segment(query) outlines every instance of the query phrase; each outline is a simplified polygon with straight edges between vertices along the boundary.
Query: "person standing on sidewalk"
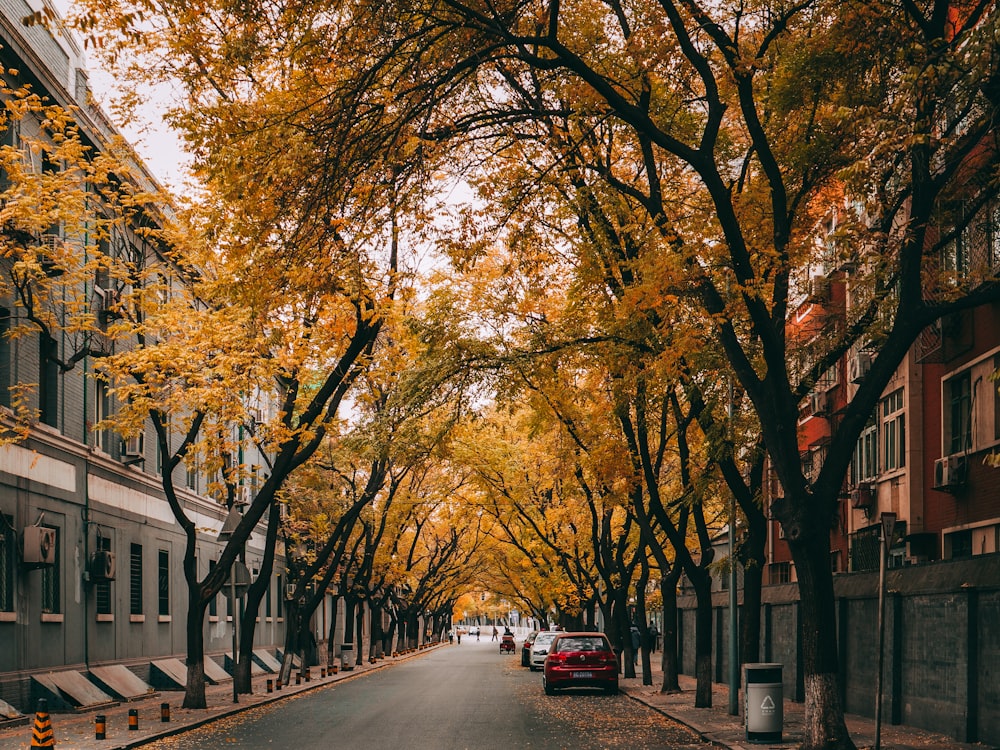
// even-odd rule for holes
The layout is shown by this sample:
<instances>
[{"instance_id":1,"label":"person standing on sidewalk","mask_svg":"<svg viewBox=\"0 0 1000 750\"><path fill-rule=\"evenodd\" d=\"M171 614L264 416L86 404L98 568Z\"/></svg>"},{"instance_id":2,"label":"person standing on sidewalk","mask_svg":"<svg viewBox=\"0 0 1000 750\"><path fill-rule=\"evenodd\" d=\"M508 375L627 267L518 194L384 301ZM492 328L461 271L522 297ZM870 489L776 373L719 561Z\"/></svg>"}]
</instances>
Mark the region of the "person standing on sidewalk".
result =
<instances>
[{"instance_id":1,"label":"person standing on sidewalk","mask_svg":"<svg viewBox=\"0 0 1000 750\"><path fill-rule=\"evenodd\" d=\"M639 629L634 623L630 629L630 633L632 648L632 655L633 665L637 664L640 642L641 638Z\"/></svg>"}]
</instances>

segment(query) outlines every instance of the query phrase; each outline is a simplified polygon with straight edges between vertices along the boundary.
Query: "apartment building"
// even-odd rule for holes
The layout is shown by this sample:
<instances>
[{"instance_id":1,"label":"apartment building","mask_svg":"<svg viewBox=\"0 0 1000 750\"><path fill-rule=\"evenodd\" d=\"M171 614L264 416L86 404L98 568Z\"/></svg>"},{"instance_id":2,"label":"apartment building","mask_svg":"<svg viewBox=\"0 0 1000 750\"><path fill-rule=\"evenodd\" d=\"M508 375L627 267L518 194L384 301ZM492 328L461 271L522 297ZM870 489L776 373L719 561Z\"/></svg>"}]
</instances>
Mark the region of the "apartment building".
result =
<instances>
[{"instance_id":1,"label":"apartment building","mask_svg":"<svg viewBox=\"0 0 1000 750\"><path fill-rule=\"evenodd\" d=\"M185 655L186 588L181 568L185 538L164 497L159 477L161 463L152 431L123 440L116 432L92 428L116 409L114 394L94 376L94 343L78 360L79 340L63 326L57 335L31 330L20 300L0 298L0 425L10 433L15 408L26 406L38 416L27 435L0 445L0 658L0 701L31 711L38 676L57 671L86 671L96 666L123 665L143 680L151 679L151 660ZM52 102L72 110L83 140L98 150L115 131L88 99L87 74L81 49L67 32L23 24L22 19L39 10L38 3L11 0L0 9L0 61L8 91L26 85ZM205 575L223 547L216 540L227 510L208 494L208 477L185 470L177 478L186 510L198 526L198 574ZM34 243L50 241L85 253L85 239L58 223L26 241L9 222L0 228L3 273L16 274L23 249ZM260 612L256 636L262 647L284 643L282 561ZM205 628L206 653L222 664L232 642L231 611L222 594L211 605ZM159 249L139 227L125 227L103 240L109 252L126 254L137 263L160 263ZM98 273L83 282L86 302L107 323L117 301L116 281ZM5 129L2 143L12 149L45 129L40 117L29 116ZM252 574L263 555L263 534L255 534L246 551L246 564ZM60 168L41 159L35 167L43 172ZM137 180L153 179L137 165ZM155 221L155 211L148 211L140 221ZM19 384L33 385L22 396Z\"/></svg>"}]
</instances>

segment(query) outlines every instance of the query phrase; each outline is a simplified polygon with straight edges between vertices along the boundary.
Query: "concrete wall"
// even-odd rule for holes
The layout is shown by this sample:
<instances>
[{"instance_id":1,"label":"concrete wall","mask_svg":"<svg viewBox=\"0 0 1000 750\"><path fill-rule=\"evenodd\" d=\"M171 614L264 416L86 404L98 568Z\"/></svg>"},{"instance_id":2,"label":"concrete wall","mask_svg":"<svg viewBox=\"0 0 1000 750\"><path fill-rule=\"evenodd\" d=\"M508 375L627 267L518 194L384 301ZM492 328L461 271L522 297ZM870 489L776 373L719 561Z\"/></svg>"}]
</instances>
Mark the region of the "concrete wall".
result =
<instances>
[{"instance_id":1,"label":"concrete wall","mask_svg":"<svg viewBox=\"0 0 1000 750\"><path fill-rule=\"evenodd\" d=\"M902 724L945 733L960 741L1000 746L1000 634L1000 555L994 553L963 560L932 563L888 571L887 585L883 687L883 721L887 724ZM874 717L877 664L877 574L839 574L835 579L838 619L838 639L845 710L850 713ZM761 612L762 658L782 664L785 698L804 700L797 588L793 585L765 587ZM682 671L694 675L694 598L681 598ZM724 664L728 653L728 627L713 635L719 664ZM729 622L721 613L728 608L728 597L718 595L713 602L718 611L714 624Z\"/></svg>"},{"instance_id":2,"label":"concrete wall","mask_svg":"<svg viewBox=\"0 0 1000 750\"><path fill-rule=\"evenodd\" d=\"M54 613L42 613L42 570L22 567L18 560L13 574L14 610L0 618L0 698L23 710L29 706L30 678L33 673L114 663L126 664L141 677L148 678L150 658L185 655L187 596L182 570L184 539L155 480L137 469L127 469L101 453L57 436L40 434L21 446L0 446L0 513L11 519L18 533L44 516L43 525L58 529L58 602ZM200 576L207 574L209 563L222 552L215 533L221 527L223 508L192 494L185 497L186 508L200 530L197 547ZM115 580L109 584L111 612L98 613L96 584L88 580L87 560L96 548L98 536L108 541L117 561ZM232 634L226 597L217 598L217 616L205 622L205 652L222 663L222 654L231 650ZM266 617L267 606L262 603L255 640L260 647L277 647L284 641L284 623L277 615L277 597L282 594L274 574L270 593L272 617ZM142 545L142 613L131 613L130 552L132 544ZM159 613L159 551L168 552L169 612ZM258 533L247 547L246 562L252 570L261 560L263 533ZM277 559L274 570L284 571L284 559Z\"/></svg>"}]
</instances>

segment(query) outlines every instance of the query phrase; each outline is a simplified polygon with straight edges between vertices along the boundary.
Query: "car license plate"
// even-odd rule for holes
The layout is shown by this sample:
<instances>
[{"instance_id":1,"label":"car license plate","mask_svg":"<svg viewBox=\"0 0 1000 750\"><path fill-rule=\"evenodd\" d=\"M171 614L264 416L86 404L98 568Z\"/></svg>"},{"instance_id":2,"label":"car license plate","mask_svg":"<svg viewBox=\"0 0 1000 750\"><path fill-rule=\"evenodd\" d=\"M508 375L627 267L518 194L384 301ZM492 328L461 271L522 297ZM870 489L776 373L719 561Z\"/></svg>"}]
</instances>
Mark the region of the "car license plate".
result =
<instances>
[{"instance_id":1,"label":"car license plate","mask_svg":"<svg viewBox=\"0 0 1000 750\"><path fill-rule=\"evenodd\" d=\"M582 679L589 679L593 677L592 672L588 671L575 671L571 673L573 678Z\"/></svg>"}]
</instances>

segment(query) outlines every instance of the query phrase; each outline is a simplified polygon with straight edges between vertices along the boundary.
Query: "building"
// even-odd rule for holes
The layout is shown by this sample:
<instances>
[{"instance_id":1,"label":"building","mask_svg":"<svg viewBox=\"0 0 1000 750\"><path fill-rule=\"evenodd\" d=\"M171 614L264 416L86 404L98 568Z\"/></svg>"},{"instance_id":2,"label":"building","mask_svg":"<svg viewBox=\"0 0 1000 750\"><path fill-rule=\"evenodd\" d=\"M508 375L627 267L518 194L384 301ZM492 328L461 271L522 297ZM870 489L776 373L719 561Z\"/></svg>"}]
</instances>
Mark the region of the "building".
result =
<instances>
[{"instance_id":1,"label":"building","mask_svg":"<svg viewBox=\"0 0 1000 750\"><path fill-rule=\"evenodd\" d=\"M101 331L91 334L82 357L79 339L66 324L54 336L32 326L7 285L8 296L0 300L0 424L10 433L17 408L32 409L38 418L28 434L0 445L0 644L0 699L24 711L32 710L37 675L64 670L86 671L96 666L123 665L145 681L151 681L151 660L185 655L186 587L181 569L185 539L164 498L158 475L160 464L154 442L141 433L123 441L114 431L91 429L116 408L114 397L92 371ZM88 100L87 76L81 50L70 35L21 22L38 8L16 0L0 11L0 59L8 92L24 85L73 113L83 141L99 151L114 132L109 123ZM0 232L0 265L7 278L15 277L37 243L50 243L61 251L86 252L80 229L59 221L39 232L27 231L6 217ZM208 477L185 471L182 500L199 527L198 562L200 575L205 575L222 548L216 540L226 509L208 495ZM260 614L256 636L261 646L278 646L284 641L282 576L277 571ZM206 654L222 665L232 642L232 626L224 595L212 603L205 627ZM117 284L99 269L81 281L85 301L104 326L114 318ZM162 262L158 249L137 226L125 226L103 240L107 252L124 253L143 262ZM30 115L6 128L2 144L14 150L48 130L41 117ZM61 167L37 152L25 152L26 169L37 176L56 175ZM255 534L245 553L251 573L262 556L262 534ZM53 278L64 271L43 264L42 273ZM155 210L142 213L137 222L155 221ZM152 181L140 168L137 179ZM28 391L18 389L24 383L37 385ZM4 171L4 189L11 183Z\"/></svg>"}]
</instances>

